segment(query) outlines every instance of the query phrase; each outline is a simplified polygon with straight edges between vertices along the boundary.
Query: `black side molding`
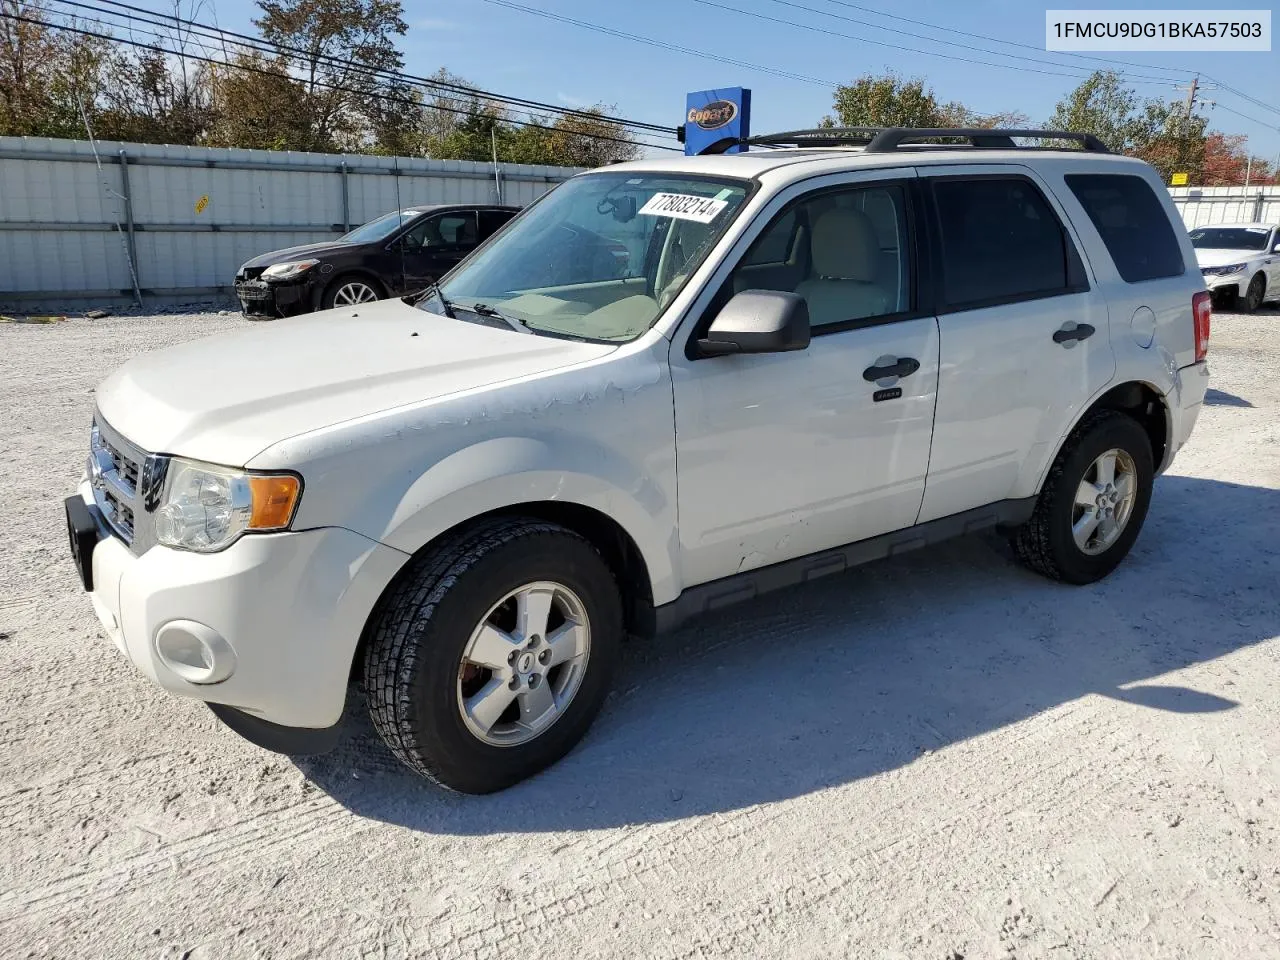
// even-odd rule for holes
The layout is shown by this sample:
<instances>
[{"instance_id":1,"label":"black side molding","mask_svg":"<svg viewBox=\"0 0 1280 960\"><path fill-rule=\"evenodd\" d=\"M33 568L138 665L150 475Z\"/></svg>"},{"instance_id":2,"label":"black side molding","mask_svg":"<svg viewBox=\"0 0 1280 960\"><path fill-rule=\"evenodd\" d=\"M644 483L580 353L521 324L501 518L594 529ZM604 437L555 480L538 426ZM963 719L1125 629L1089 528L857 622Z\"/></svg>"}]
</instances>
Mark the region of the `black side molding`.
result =
<instances>
[{"instance_id":1,"label":"black side molding","mask_svg":"<svg viewBox=\"0 0 1280 960\"><path fill-rule=\"evenodd\" d=\"M1036 497L1008 500L939 519L881 536L789 560L686 589L676 600L655 608L657 631L674 630L691 618L749 600L770 592L852 569L863 564L990 528L1019 526L1029 520L1034 509Z\"/></svg>"},{"instance_id":2,"label":"black side molding","mask_svg":"<svg viewBox=\"0 0 1280 960\"><path fill-rule=\"evenodd\" d=\"M273 752L289 755L313 755L327 753L335 746L340 736L341 720L331 727L318 729L289 727L275 724L224 704L207 702L208 708L231 730L258 746Z\"/></svg>"}]
</instances>

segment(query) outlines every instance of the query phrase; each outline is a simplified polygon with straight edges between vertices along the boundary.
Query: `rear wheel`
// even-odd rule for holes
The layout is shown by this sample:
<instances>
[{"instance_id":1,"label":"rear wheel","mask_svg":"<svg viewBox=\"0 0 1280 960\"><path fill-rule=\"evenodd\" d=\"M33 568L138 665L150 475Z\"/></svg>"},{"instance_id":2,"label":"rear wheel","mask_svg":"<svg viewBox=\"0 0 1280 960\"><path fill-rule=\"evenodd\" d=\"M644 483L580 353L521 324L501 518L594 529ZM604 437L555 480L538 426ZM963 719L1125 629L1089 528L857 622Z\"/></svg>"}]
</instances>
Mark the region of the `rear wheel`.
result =
<instances>
[{"instance_id":1,"label":"rear wheel","mask_svg":"<svg viewBox=\"0 0 1280 960\"><path fill-rule=\"evenodd\" d=\"M1109 574L1127 555L1138 535L1150 503L1154 470L1150 441L1143 427L1130 417L1118 411L1100 411L1087 417L1073 432L1051 468L1030 521L1015 534L1014 545L1020 559L1030 568L1050 578L1076 584L1091 583Z\"/></svg>"},{"instance_id":2,"label":"rear wheel","mask_svg":"<svg viewBox=\"0 0 1280 960\"><path fill-rule=\"evenodd\" d=\"M339 278L332 282L323 295L322 302L323 309L342 308L377 301L385 296L381 285L371 278L360 275L347 275Z\"/></svg>"},{"instance_id":3,"label":"rear wheel","mask_svg":"<svg viewBox=\"0 0 1280 960\"><path fill-rule=\"evenodd\" d=\"M1254 312L1260 308L1264 300L1265 294L1266 281L1263 273L1258 273L1251 280L1246 290L1242 303L1244 311L1250 313Z\"/></svg>"},{"instance_id":4,"label":"rear wheel","mask_svg":"<svg viewBox=\"0 0 1280 960\"><path fill-rule=\"evenodd\" d=\"M535 520L508 518L483 523L416 561L379 611L363 667L374 726L396 755L411 768L439 784L465 793L487 793L507 787L558 761L585 734L608 692L624 629L618 585L604 560L590 543L565 528Z\"/></svg>"}]
</instances>

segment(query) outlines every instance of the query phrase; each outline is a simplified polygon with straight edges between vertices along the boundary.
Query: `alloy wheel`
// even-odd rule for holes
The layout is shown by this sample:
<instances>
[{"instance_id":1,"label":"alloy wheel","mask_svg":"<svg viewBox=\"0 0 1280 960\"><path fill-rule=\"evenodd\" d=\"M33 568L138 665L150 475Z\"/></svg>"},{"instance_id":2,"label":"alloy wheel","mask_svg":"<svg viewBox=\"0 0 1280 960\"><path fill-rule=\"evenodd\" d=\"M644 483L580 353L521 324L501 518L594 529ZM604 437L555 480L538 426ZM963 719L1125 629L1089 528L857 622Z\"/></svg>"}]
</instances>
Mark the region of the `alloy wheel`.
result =
<instances>
[{"instance_id":1,"label":"alloy wheel","mask_svg":"<svg viewBox=\"0 0 1280 960\"><path fill-rule=\"evenodd\" d=\"M1076 544L1085 555L1095 556L1105 552L1118 540L1128 523L1137 495L1137 470L1132 456L1122 449L1113 448L1098 456L1086 471L1077 489L1072 514L1072 532Z\"/></svg>"},{"instance_id":2,"label":"alloy wheel","mask_svg":"<svg viewBox=\"0 0 1280 960\"><path fill-rule=\"evenodd\" d=\"M1261 306L1264 292L1264 279L1260 276L1255 276L1248 287L1246 294L1246 307L1249 312L1255 311Z\"/></svg>"},{"instance_id":3,"label":"alloy wheel","mask_svg":"<svg viewBox=\"0 0 1280 960\"><path fill-rule=\"evenodd\" d=\"M345 284L338 289L334 297L334 306L347 306L376 301L378 297L376 291L363 282L353 281Z\"/></svg>"},{"instance_id":4,"label":"alloy wheel","mask_svg":"<svg viewBox=\"0 0 1280 960\"><path fill-rule=\"evenodd\" d=\"M492 746L508 747L523 744L545 732L563 715L585 676L591 641L590 629L583 602L573 591L558 583L540 580L514 589L493 606L473 631L463 653L457 680L457 705L466 728L481 741Z\"/></svg>"}]
</instances>

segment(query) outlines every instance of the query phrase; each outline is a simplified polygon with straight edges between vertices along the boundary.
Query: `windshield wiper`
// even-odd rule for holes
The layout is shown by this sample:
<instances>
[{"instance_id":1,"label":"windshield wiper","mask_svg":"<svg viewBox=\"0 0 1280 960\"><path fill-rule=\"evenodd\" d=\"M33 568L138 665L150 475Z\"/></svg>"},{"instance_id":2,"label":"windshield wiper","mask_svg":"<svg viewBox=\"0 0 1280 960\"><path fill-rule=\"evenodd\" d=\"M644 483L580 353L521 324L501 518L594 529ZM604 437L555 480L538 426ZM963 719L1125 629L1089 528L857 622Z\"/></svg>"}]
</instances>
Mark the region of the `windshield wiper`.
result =
<instances>
[{"instance_id":1,"label":"windshield wiper","mask_svg":"<svg viewBox=\"0 0 1280 960\"><path fill-rule=\"evenodd\" d=\"M467 306L463 306L462 309L472 312L480 316L502 320L516 330L522 332L533 333L533 329L524 321L506 314L487 304L477 302Z\"/></svg>"},{"instance_id":2,"label":"windshield wiper","mask_svg":"<svg viewBox=\"0 0 1280 960\"><path fill-rule=\"evenodd\" d=\"M403 297L402 301L412 306L416 306L433 295L438 299L442 306L445 316L451 319L456 319L453 309L453 305L443 294L437 281L432 281L425 289L418 293Z\"/></svg>"}]
</instances>

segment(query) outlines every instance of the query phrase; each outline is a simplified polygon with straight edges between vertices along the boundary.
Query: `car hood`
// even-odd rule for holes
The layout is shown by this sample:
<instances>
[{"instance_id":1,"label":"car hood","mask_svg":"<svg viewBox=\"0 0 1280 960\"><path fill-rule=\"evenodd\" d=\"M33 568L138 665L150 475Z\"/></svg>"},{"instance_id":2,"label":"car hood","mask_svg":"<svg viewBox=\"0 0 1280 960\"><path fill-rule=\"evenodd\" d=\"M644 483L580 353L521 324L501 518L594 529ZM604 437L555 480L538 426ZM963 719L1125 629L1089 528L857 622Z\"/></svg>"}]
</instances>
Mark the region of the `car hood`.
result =
<instances>
[{"instance_id":1,"label":"car hood","mask_svg":"<svg viewBox=\"0 0 1280 960\"><path fill-rule=\"evenodd\" d=\"M1246 262L1263 256L1263 251L1240 249L1207 249L1196 248L1196 255L1198 264L1201 268L1222 266L1229 264Z\"/></svg>"},{"instance_id":2,"label":"car hood","mask_svg":"<svg viewBox=\"0 0 1280 960\"><path fill-rule=\"evenodd\" d=\"M310 258L320 259L351 251L356 246L351 244L341 244L331 241L290 247L264 253L245 262L241 268L262 268L275 264Z\"/></svg>"},{"instance_id":3,"label":"car hood","mask_svg":"<svg viewBox=\"0 0 1280 960\"><path fill-rule=\"evenodd\" d=\"M97 390L98 413L117 431L142 449L240 467L274 443L309 431L356 418L601 357L615 350L616 346L558 339L454 320L421 311L396 299L369 305L310 314L192 341L136 357L114 372Z\"/></svg>"}]
</instances>

